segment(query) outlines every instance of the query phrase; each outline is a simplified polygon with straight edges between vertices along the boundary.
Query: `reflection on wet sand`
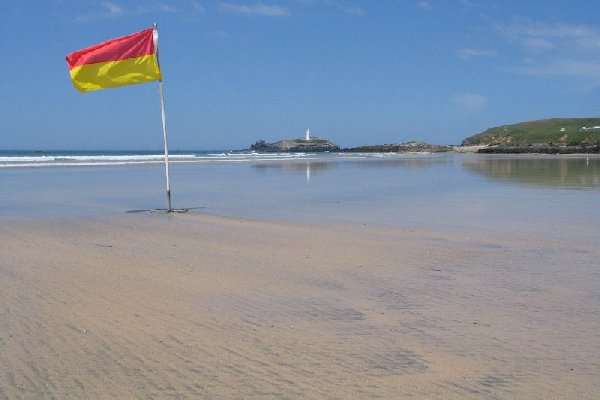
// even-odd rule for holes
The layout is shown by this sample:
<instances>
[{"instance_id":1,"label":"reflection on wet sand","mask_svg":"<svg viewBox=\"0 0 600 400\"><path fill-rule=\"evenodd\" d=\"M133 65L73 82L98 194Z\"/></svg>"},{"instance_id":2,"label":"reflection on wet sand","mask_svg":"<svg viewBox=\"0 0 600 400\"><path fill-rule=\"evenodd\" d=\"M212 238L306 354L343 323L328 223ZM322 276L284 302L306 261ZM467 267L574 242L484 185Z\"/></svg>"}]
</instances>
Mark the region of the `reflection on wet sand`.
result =
<instances>
[{"instance_id":1,"label":"reflection on wet sand","mask_svg":"<svg viewBox=\"0 0 600 400\"><path fill-rule=\"evenodd\" d=\"M287 162L265 163L253 164L252 167L258 170L276 170L284 172L301 173L306 173L306 180L309 181L312 174L327 170L335 167L336 163L334 162L312 161L303 161L301 162Z\"/></svg>"},{"instance_id":2,"label":"reflection on wet sand","mask_svg":"<svg viewBox=\"0 0 600 400\"><path fill-rule=\"evenodd\" d=\"M443 163L452 163L452 159L444 156L438 157L426 154L424 155L420 155L413 158L398 158L391 156L388 158L375 158L366 160L354 161L362 166L379 168L384 167L398 168L423 169L431 168L439 165Z\"/></svg>"},{"instance_id":3,"label":"reflection on wet sand","mask_svg":"<svg viewBox=\"0 0 600 400\"><path fill-rule=\"evenodd\" d=\"M579 157L544 156L540 157L522 157L518 156L500 157L478 156L463 159L462 165L465 169L495 180L499 180L538 186L563 187L593 187L600 186L600 158L583 156Z\"/></svg>"},{"instance_id":4,"label":"reflection on wet sand","mask_svg":"<svg viewBox=\"0 0 600 400\"><path fill-rule=\"evenodd\" d=\"M430 168L442 162L448 163L453 161L447 158L433 158L429 157L409 158L396 158L392 156L382 156L382 158L366 159L359 156L357 159L339 158L332 158L324 161L306 160L289 162L289 160L264 163L256 163L252 164L252 168L258 170L276 170L282 172L300 173L305 172L307 180L310 180L311 176L317 173L336 168L341 162L345 165L356 165L361 167L369 167L380 168L384 167L395 168L400 168L423 169Z\"/></svg>"}]
</instances>

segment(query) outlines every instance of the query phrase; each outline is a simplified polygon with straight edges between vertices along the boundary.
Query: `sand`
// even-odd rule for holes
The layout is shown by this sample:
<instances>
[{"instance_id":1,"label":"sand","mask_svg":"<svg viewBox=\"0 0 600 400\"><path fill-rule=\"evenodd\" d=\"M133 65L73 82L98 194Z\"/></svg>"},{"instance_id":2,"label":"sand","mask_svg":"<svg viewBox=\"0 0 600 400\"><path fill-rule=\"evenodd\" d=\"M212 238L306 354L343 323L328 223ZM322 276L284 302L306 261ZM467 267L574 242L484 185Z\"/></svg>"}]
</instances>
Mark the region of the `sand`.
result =
<instances>
[{"instance_id":1,"label":"sand","mask_svg":"<svg viewBox=\"0 0 600 400\"><path fill-rule=\"evenodd\" d=\"M0 398L394 398L473 398L594 399L600 395L599 248L592 243L545 240L541 238L467 236L432 231L337 225L273 223L196 215L139 214L100 220L24 221L0 220Z\"/></svg>"}]
</instances>

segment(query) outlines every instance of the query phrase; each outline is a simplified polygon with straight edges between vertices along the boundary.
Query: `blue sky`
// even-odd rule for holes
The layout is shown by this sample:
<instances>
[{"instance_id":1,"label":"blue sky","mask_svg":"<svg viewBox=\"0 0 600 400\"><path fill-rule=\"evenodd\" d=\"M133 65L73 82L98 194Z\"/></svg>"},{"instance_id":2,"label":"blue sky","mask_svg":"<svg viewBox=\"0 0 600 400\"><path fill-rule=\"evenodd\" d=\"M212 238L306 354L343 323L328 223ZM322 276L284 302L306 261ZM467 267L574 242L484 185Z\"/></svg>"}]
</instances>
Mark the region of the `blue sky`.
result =
<instances>
[{"instance_id":1,"label":"blue sky","mask_svg":"<svg viewBox=\"0 0 600 400\"><path fill-rule=\"evenodd\" d=\"M160 59L163 73L170 147L174 149L242 149L259 139L273 140L303 136L305 128L342 146L421 140L441 144L454 144L489 127L542 118L600 116L600 4L595 1L525 1L451 0L445 1L263 0L107 0L3 0L0 4L0 93L0 149L162 149L158 84L152 83L80 94L72 87L64 58L70 52L115 37L145 29L155 22L159 23Z\"/></svg>"}]
</instances>

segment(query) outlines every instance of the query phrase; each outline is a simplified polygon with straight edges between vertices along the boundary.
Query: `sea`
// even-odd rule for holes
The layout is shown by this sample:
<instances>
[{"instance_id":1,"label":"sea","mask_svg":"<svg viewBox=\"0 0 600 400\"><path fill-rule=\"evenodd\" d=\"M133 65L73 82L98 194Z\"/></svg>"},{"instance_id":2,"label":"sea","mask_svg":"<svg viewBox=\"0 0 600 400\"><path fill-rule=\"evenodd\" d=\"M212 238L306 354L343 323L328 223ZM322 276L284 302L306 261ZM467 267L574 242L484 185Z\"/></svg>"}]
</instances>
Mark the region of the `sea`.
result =
<instances>
[{"instance_id":1,"label":"sea","mask_svg":"<svg viewBox=\"0 0 600 400\"><path fill-rule=\"evenodd\" d=\"M564 235L600 242L600 156L496 155L465 153L291 153L263 154L252 152L210 151L174 151L169 154L171 192L174 208L189 212L260 220L385 226L412 229L425 228L456 232L533 235L558 238ZM59 219L103 218L129 214L159 212L167 205L164 154L159 151L0 151L0 218Z\"/></svg>"}]
</instances>

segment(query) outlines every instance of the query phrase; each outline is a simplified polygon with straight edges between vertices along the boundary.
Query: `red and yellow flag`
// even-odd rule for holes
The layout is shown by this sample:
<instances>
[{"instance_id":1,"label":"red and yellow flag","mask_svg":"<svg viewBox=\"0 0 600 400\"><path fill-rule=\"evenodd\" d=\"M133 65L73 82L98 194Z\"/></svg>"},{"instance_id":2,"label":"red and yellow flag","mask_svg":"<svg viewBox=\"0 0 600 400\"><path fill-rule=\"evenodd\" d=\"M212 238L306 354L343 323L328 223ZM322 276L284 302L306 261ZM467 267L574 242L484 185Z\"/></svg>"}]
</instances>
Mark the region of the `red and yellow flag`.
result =
<instances>
[{"instance_id":1,"label":"red and yellow flag","mask_svg":"<svg viewBox=\"0 0 600 400\"><path fill-rule=\"evenodd\" d=\"M153 81L162 79L157 56L157 31L151 28L130 35L110 40L72 53L66 56L67 62L74 87L81 92L87 92L100 89L111 88Z\"/></svg>"}]
</instances>

